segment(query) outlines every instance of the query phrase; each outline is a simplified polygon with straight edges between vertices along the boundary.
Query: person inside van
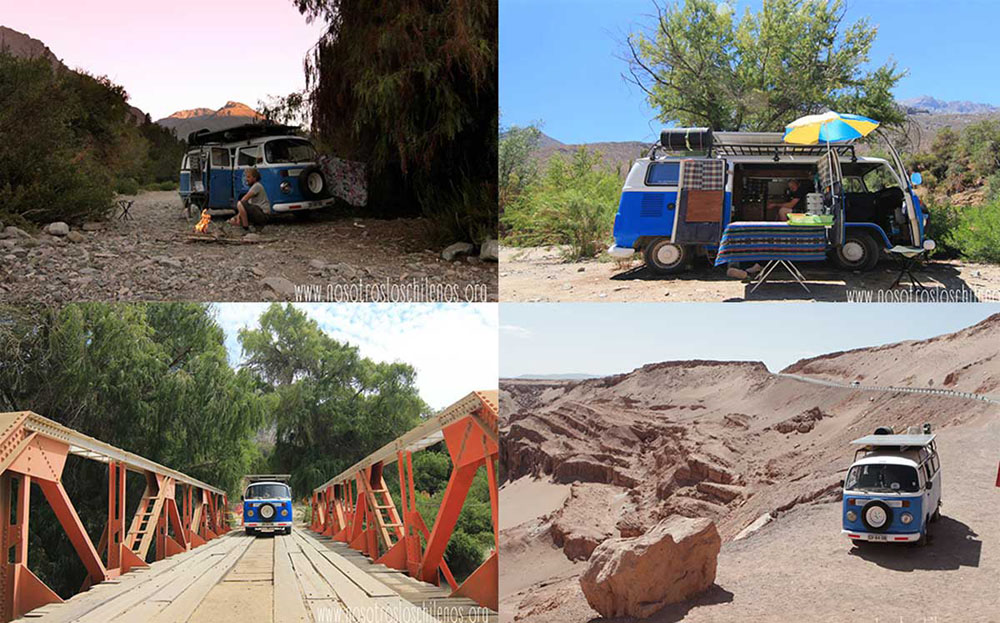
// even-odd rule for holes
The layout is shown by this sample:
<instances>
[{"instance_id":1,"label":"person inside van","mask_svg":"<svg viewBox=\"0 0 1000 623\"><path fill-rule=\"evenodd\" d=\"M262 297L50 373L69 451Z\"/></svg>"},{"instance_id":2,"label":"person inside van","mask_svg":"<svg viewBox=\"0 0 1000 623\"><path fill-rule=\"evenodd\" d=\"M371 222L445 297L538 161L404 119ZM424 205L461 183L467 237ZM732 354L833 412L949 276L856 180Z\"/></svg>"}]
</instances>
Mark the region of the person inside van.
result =
<instances>
[{"instance_id":1,"label":"person inside van","mask_svg":"<svg viewBox=\"0 0 1000 623\"><path fill-rule=\"evenodd\" d=\"M785 222L789 213L805 213L806 197L809 191L805 184L801 180L795 179L790 179L787 183L789 198L786 202L772 202L767 205L768 209L777 208L777 222Z\"/></svg>"},{"instance_id":2,"label":"person inside van","mask_svg":"<svg viewBox=\"0 0 1000 623\"><path fill-rule=\"evenodd\" d=\"M251 225L258 229L262 227L266 213L271 209L265 189L260 182L261 178L259 171L254 166L245 170L245 183L250 187L248 191L237 203L237 214L229 220L230 224L241 226L246 231L251 231Z\"/></svg>"}]
</instances>

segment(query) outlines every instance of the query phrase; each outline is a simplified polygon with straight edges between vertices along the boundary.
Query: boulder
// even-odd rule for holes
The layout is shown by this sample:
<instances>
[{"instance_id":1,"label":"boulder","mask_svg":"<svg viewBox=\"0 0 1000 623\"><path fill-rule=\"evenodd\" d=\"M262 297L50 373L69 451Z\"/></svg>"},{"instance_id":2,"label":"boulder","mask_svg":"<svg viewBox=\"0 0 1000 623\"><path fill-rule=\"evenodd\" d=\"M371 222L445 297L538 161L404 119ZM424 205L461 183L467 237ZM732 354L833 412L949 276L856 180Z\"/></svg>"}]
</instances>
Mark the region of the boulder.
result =
<instances>
[{"instance_id":1,"label":"boulder","mask_svg":"<svg viewBox=\"0 0 1000 623\"><path fill-rule=\"evenodd\" d=\"M461 242L457 242L445 248L441 253L442 258L447 261L451 261L460 255L467 255L473 251L474 247L471 243Z\"/></svg>"},{"instance_id":2,"label":"boulder","mask_svg":"<svg viewBox=\"0 0 1000 623\"><path fill-rule=\"evenodd\" d=\"M281 300L293 300L296 294L295 285L290 281L282 277L273 276L262 279L260 284L267 290L269 290Z\"/></svg>"},{"instance_id":3,"label":"boulder","mask_svg":"<svg viewBox=\"0 0 1000 623\"><path fill-rule=\"evenodd\" d=\"M45 229L46 233L53 236L65 236L69 234L71 228L64 222L52 222Z\"/></svg>"},{"instance_id":4,"label":"boulder","mask_svg":"<svg viewBox=\"0 0 1000 623\"><path fill-rule=\"evenodd\" d=\"M22 229L18 228L14 226L7 226L4 231L4 234L9 238L22 238L24 239L31 238L30 234Z\"/></svg>"},{"instance_id":5,"label":"boulder","mask_svg":"<svg viewBox=\"0 0 1000 623\"><path fill-rule=\"evenodd\" d=\"M609 539L600 544L591 555L587 569L581 578L581 587L589 605L606 618L629 616L643 618L648 617L670 604L687 600L712 586L716 575L717 557L721 547L721 539L712 520L673 516L662 521L640 537Z\"/></svg>"},{"instance_id":6,"label":"boulder","mask_svg":"<svg viewBox=\"0 0 1000 623\"><path fill-rule=\"evenodd\" d=\"M81 243L86 241L86 236L78 231L71 231L67 234L66 239L74 243Z\"/></svg>"},{"instance_id":7,"label":"boulder","mask_svg":"<svg viewBox=\"0 0 1000 623\"><path fill-rule=\"evenodd\" d=\"M81 228L85 231L98 231L104 229L104 224L99 222L85 222Z\"/></svg>"},{"instance_id":8,"label":"boulder","mask_svg":"<svg viewBox=\"0 0 1000 623\"><path fill-rule=\"evenodd\" d=\"M499 249L497 240L487 240L482 245L480 249L480 259L487 261L498 261L499 257L498 255Z\"/></svg>"}]
</instances>

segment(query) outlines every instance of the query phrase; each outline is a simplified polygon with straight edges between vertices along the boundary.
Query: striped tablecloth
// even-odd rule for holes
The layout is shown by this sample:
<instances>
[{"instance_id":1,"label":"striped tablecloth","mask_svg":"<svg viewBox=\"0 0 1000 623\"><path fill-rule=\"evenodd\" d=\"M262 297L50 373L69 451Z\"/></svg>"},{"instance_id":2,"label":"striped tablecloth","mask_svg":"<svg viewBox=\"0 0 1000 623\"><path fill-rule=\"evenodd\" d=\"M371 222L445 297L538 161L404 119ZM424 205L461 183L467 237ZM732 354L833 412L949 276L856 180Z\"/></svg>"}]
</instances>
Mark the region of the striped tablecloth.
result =
<instances>
[{"instance_id":1,"label":"striped tablecloth","mask_svg":"<svg viewBox=\"0 0 1000 623\"><path fill-rule=\"evenodd\" d=\"M723 233L715 262L716 266L733 262L739 262L780 260L799 261L822 261L826 259L826 229L822 226L803 226L777 222L736 222L728 224Z\"/></svg>"}]
</instances>

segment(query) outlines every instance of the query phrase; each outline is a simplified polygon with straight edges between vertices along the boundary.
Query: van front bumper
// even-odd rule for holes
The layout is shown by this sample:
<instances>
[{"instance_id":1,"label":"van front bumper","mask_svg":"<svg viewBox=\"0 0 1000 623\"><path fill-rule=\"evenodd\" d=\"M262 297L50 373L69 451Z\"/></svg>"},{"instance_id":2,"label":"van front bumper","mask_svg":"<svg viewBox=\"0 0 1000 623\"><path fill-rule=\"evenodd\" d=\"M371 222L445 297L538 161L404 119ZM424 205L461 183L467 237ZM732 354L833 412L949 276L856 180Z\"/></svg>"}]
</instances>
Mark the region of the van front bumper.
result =
<instances>
[{"instance_id":1,"label":"van front bumper","mask_svg":"<svg viewBox=\"0 0 1000 623\"><path fill-rule=\"evenodd\" d=\"M261 522L244 522L244 528L252 528L262 532L271 532L280 529L288 528L292 526L292 522L269 522L265 523Z\"/></svg>"},{"instance_id":2,"label":"van front bumper","mask_svg":"<svg viewBox=\"0 0 1000 623\"><path fill-rule=\"evenodd\" d=\"M320 209L334 205L336 199L330 198L308 201L304 201L281 203L273 204L271 208L273 212L294 212Z\"/></svg>"},{"instance_id":3,"label":"van front bumper","mask_svg":"<svg viewBox=\"0 0 1000 623\"><path fill-rule=\"evenodd\" d=\"M613 245L608 248L607 253L613 257L620 258L626 258L631 257L635 253L635 249L632 248L622 247L615 245Z\"/></svg>"},{"instance_id":4,"label":"van front bumper","mask_svg":"<svg viewBox=\"0 0 1000 623\"><path fill-rule=\"evenodd\" d=\"M853 540L861 541L880 542L913 542L919 540L921 533L906 533L902 534L894 533L876 533L842 530L842 534L846 535Z\"/></svg>"}]
</instances>

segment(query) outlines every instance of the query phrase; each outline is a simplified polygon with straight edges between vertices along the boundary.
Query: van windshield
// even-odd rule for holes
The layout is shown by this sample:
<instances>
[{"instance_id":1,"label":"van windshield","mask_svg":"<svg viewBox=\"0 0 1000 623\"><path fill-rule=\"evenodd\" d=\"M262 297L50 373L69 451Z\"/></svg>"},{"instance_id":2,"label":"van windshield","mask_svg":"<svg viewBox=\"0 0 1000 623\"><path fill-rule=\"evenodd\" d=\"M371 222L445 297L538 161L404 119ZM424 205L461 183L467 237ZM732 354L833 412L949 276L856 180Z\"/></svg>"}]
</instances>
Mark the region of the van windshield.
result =
<instances>
[{"instance_id":1,"label":"van windshield","mask_svg":"<svg viewBox=\"0 0 1000 623\"><path fill-rule=\"evenodd\" d=\"M845 490L850 490L876 492L904 492L911 493L919 491L919 483L917 471L913 466L890 464L868 464L864 465L856 465L851 468L845 481Z\"/></svg>"},{"instance_id":2,"label":"van windshield","mask_svg":"<svg viewBox=\"0 0 1000 623\"><path fill-rule=\"evenodd\" d=\"M272 484L256 484L248 486L245 496L246 499L267 499L290 498L290 490L288 486L283 484L274 483Z\"/></svg>"},{"instance_id":3,"label":"van windshield","mask_svg":"<svg viewBox=\"0 0 1000 623\"><path fill-rule=\"evenodd\" d=\"M283 163L290 163L313 162L316 158L316 152L310 142L302 139L279 139L270 141L265 144L265 157L267 162L272 164Z\"/></svg>"}]
</instances>

